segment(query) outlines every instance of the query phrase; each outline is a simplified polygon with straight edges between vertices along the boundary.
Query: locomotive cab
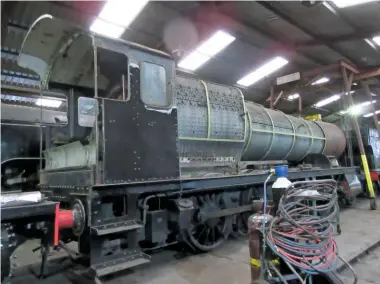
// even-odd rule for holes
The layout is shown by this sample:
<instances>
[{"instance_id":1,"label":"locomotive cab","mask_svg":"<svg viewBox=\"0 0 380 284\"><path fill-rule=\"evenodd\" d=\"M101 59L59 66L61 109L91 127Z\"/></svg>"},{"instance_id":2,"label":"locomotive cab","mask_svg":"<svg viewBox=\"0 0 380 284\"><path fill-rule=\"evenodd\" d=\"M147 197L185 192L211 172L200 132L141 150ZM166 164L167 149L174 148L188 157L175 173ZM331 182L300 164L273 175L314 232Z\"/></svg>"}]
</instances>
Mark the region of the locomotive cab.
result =
<instances>
[{"instance_id":1,"label":"locomotive cab","mask_svg":"<svg viewBox=\"0 0 380 284\"><path fill-rule=\"evenodd\" d=\"M77 229L73 229L71 239L78 239L78 251L88 256L89 264L99 276L147 262L151 258L140 249L139 241L145 238L144 226L151 218L142 205L149 206L147 193L169 188L166 184L156 185L160 181L178 180L180 175L179 169L177 123L177 112L173 104L175 69L174 60L167 54L132 43L99 37L88 33L49 15L45 15L37 19L30 29L24 41L19 59L19 65L33 70L40 77L42 91L56 86L69 92L69 134L59 139L62 143L48 144L43 152L45 166L40 172L40 190L51 200L60 202L61 208L72 209L79 204L84 204L85 209L75 222ZM167 239L166 234L161 242ZM150 189L145 188L151 183Z\"/></svg>"},{"instance_id":2,"label":"locomotive cab","mask_svg":"<svg viewBox=\"0 0 380 284\"><path fill-rule=\"evenodd\" d=\"M79 29L49 15L45 15L36 20L25 39L19 61L20 65L34 70L41 77L41 87L48 88L51 83L73 88L74 93L83 88L93 93L93 101L89 98L80 98L78 102L79 113L78 118L72 122L84 126L94 126L89 137L57 147L47 148L44 153L46 161L45 169L41 173L41 184L60 184L51 179L51 171L68 168L87 168L87 172L96 171L84 179L70 179L71 185L111 184L132 181L155 179L166 179L179 177L177 142L177 120L176 111L173 107L174 69L174 61L167 54L149 49L136 44L124 42L117 44L113 41L85 33Z\"/></svg>"}]
</instances>

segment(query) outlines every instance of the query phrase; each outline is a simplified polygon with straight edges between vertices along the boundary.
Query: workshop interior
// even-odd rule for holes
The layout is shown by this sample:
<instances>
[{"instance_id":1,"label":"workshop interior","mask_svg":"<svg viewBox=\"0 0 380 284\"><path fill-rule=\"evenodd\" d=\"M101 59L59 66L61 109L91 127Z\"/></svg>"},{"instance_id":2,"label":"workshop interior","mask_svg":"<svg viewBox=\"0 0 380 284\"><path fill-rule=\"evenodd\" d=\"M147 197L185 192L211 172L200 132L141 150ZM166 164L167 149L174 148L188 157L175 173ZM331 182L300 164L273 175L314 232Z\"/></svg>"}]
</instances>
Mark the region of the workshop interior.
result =
<instances>
[{"instance_id":1,"label":"workshop interior","mask_svg":"<svg viewBox=\"0 0 380 284\"><path fill-rule=\"evenodd\" d=\"M378 247L380 238L376 227L364 226L367 214L377 219L380 167L380 126L377 116L380 112L380 2L364 0L347 1L131 1L109 0L105 1L2 1L1 66L1 283L26 283L25 273L36 283L53 282L56 276L70 272L69 283L110 283L116 279L126 283L232 283L227 280L214 281L211 275L194 272L192 266L203 257L216 255L232 244L239 247L239 265L244 273L231 271L231 277L239 283L266 284L324 284L363 283L354 264ZM348 256L340 240L361 224L375 240L355 255ZM155 266L167 263L169 271L180 265L184 275L193 275L186 281L161 270L163 281L139 280L139 270L148 275ZM162 255L174 250L180 257L169 263ZM351 223L344 218L353 212L364 222ZM28 265L16 264L30 257L36 258ZM219 263L213 274L223 273L224 267ZM198 266L214 267L216 260L209 263Z\"/></svg>"}]
</instances>

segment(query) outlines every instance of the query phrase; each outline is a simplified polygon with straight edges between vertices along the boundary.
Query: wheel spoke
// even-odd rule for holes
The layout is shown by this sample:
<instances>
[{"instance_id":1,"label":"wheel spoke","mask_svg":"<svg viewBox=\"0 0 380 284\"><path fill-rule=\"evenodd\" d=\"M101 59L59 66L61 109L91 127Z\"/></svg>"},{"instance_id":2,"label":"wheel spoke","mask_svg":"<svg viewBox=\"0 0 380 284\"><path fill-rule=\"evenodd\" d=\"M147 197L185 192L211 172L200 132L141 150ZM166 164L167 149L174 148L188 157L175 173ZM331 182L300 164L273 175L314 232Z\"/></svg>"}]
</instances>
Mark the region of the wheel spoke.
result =
<instances>
[{"instance_id":1,"label":"wheel spoke","mask_svg":"<svg viewBox=\"0 0 380 284\"><path fill-rule=\"evenodd\" d=\"M198 201L196 197L194 196L192 196L191 199L195 208L197 208L199 204L198 205Z\"/></svg>"},{"instance_id":2,"label":"wheel spoke","mask_svg":"<svg viewBox=\"0 0 380 284\"><path fill-rule=\"evenodd\" d=\"M198 235L197 239L199 240L200 238L204 233L205 232L206 232L207 227L208 226L204 225L202 230L201 231Z\"/></svg>"},{"instance_id":3,"label":"wheel spoke","mask_svg":"<svg viewBox=\"0 0 380 284\"><path fill-rule=\"evenodd\" d=\"M210 242L212 245L212 241L211 243L210 240L209 241L210 230L212 229L208 228L207 229L207 230L205 238L205 244L210 244Z\"/></svg>"},{"instance_id":4,"label":"wheel spoke","mask_svg":"<svg viewBox=\"0 0 380 284\"><path fill-rule=\"evenodd\" d=\"M210 197L207 193L205 196L205 201L209 203L211 202Z\"/></svg>"},{"instance_id":5,"label":"wheel spoke","mask_svg":"<svg viewBox=\"0 0 380 284\"><path fill-rule=\"evenodd\" d=\"M222 198L222 194L218 194L215 201L216 204L220 204Z\"/></svg>"},{"instance_id":6,"label":"wheel spoke","mask_svg":"<svg viewBox=\"0 0 380 284\"><path fill-rule=\"evenodd\" d=\"M204 205L205 204L205 200L204 200L203 196L200 196L198 197L200 205Z\"/></svg>"},{"instance_id":7,"label":"wheel spoke","mask_svg":"<svg viewBox=\"0 0 380 284\"><path fill-rule=\"evenodd\" d=\"M213 211L233 207L230 201L230 197L221 193L210 193L212 194L200 195L195 198L199 216L196 222L196 230L192 231L189 227L188 233L189 241L198 249L202 251L209 251L221 245L228 236L232 228L233 216L215 218L204 220L199 217L203 217L209 212L215 212Z\"/></svg>"},{"instance_id":8,"label":"wheel spoke","mask_svg":"<svg viewBox=\"0 0 380 284\"><path fill-rule=\"evenodd\" d=\"M224 234L224 223L220 224L218 224L217 227L220 234L221 235L223 236Z\"/></svg>"},{"instance_id":9,"label":"wheel spoke","mask_svg":"<svg viewBox=\"0 0 380 284\"><path fill-rule=\"evenodd\" d=\"M221 234L221 232L219 224L216 226L215 227L215 231L220 234Z\"/></svg>"},{"instance_id":10,"label":"wheel spoke","mask_svg":"<svg viewBox=\"0 0 380 284\"><path fill-rule=\"evenodd\" d=\"M215 200L216 196L216 194L214 192L211 196L211 199L214 200Z\"/></svg>"}]
</instances>

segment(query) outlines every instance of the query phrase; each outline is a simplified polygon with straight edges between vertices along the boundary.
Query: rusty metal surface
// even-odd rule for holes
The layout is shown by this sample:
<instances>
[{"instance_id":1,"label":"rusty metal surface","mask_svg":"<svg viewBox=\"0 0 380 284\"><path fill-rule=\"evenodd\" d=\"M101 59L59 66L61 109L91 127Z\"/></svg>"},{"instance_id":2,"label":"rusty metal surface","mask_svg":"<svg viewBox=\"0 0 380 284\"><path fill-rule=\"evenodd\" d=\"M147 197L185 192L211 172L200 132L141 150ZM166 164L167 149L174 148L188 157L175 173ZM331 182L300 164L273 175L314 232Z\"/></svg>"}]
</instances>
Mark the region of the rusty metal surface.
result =
<instances>
[{"instance_id":1,"label":"rusty metal surface","mask_svg":"<svg viewBox=\"0 0 380 284\"><path fill-rule=\"evenodd\" d=\"M259 280L260 276L260 270L261 272L260 266L252 264L261 260L261 249L262 241L261 243L262 236L260 232L260 229L262 225L262 214L255 214L250 216L248 221L249 239L249 251L250 257L251 279L251 283L255 283Z\"/></svg>"},{"instance_id":2,"label":"rusty metal surface","mask_svg":"<svg viewBox=\"0 0 380 284\"><path fill-rule=\"evenodd\" d=\"M344 134L342 130L337 126L333 124L322 122L314 122L316 123L320 126L323 131L325 135L325 147L323 152L322 153L328 156L335 156L337 157L341 155L345 149L346 145L346 139Z\"/></svg>"},{"instance_id":3,"label":"rusty metal surface","mask_svg":"<svg viewBox=\"0 0 380 284\"><path fill-rule=\"evenodd\" d=\"M341 155L345 149L346 141L345 137L342 131L335 125L327 123L309 121L293 116L287 115L279 111L264 108L263 106L246 101L246 108L249 115L249 134L246 140L246 148L241 161L274 160L286 160L294 162L302 161L309 154L323 154L337 157Z\"/></svg>"}]
</instances>

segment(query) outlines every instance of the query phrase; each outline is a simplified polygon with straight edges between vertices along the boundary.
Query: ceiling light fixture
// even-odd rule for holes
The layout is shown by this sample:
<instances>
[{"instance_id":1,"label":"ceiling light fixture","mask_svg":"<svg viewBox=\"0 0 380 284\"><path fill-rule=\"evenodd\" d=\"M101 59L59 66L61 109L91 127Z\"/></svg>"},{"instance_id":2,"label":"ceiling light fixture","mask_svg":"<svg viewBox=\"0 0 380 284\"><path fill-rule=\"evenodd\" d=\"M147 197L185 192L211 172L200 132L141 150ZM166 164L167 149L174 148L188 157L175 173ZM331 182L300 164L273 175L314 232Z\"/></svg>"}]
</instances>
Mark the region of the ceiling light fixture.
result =
<instances>
[{"instance_id":1,"label":"ceiling light fixture","mask_svg":"<svg viewBox=\"0 0 380 284\"><path fill-rule=\"evenodd\" d=\"M36 105L45 107L58 108L62 103L63 102L59 100L40 98L36 100Z\"/></svg>"},{"instance_id":2,"label":"ceiling light fixture","mask_svg":"<svg viewBox=\"0 0 380 284\"><path fill-rule=\"evenodd\" d=\"M363 117L369 117L373 116L374 113L370 113L363 115ZM375 115L376 114L380 113L380 110L376 110L378 111L375 111Z\"/></svg>"},{"instance_id":3,"label":"ceiling light fixture","mask_svg":"<svg viewBox=\"0 0 380 284\"><path fill-rule=\"evenodd\" d=\"M380 36L377 36L372 39L379 47L380 45Z\"/></svg>"},{"instance_id":4,"label":"ceiling light fixture","mask_svg":"<svg viewBox=\"0 0 380 284\"><path fill-rule=\"evenodd\" d=\"M350 94L352 94L356 91L350 91ZM349 93L344 93L346 95Z\"/></svg>"},{"instance_id":5,"label":"ceiling light fixture","mask_svg":"<svg viewBox=\"0 0 380 284\"><path fill-rule=\"evenodd\" d=\"M119 38L123 34L126 29L143 9L150 0L129 1L123 0L108 0L104 6L97 19L93 23L90 28L91 31L96 33L114 38Z\"/></svg>"},{"instance_id":6,"label":"ceiling light fixture","mask_svg":"<svg viewBox=\"0 0 380 284\"><path fill-rule=\"evenodd\" d=\"M288 96L288 100L291 101L295 99L299 98L299 94L298 93L294 93L296 94L290 95Z\"/></svg>"},{"instance_id":7,"label":"ceiling light fixture","mask_svg":"<svg viewBox=\"0 0 380 284\"><path fill-rule=\"evenodd\" d=\"M188 70L193 71L200 67L218 53L220 52L235 40L235 38L229 34L223 31L219 30L214 34L206 41L203 43L178 63L178 67Z\"/></svg>"},{"instance_id":8,"label":"ceiling light fixture","mask_svg":"<svg viewBox=\"0 0 380 284\"><path fill-rule=\"evenodd\" d=\"M376 102L376 100L372 100L374 101L367 101L353 106L348 109L348 110L351 114L355 115L359 114L362 110L362 108Z\"/></svg>"},{"instance_id":9,"label":"ceiling light fixture","mask_svg":"<svg viewBox=\"0 0 380 284\"><path fill-rule=\"evenodd\" d=\"M330 5L327 1L324 1L323 4L326 8L330 10L332 13L337 14L337 12L335 8Z\"/></svg>"},{"instance_id":10,"label":"ceiling light fixture","mask_svg":"<svg viewBox=\"0 0 380 284\"><path fill-rule=\"evenodd\" d=\"M331 80L330 79L326 77L323 77L313 82L312 85L322 84L327 82Z\"/></svg>"},{"instance_id":11,"label":"ceiling light fixture","mask_svg":"<svg viewBox=\"0 0 380 284\"><path fill-rule=\"evenodd\" d=\"M340 95L334 95L332 96L327 98L320 101L313 106L317 107L322 107L331 103L340 99Z\"/></svg>"},{"instance_id":12,"label":"ceiling light fixture","mask_svg":"<svg viewBox=\"0 0 380 284\"><path fill-rule=\"evenodd\" d=\"M374 41L373 39L367 39L369 38L363 40L374 49L377 50L377 45Z\"/></svg>"},{"instance_id":13,"label":"ceiling light fixture","mask_svg":"<svg viewBox=\"0 0 380 284\"><path fill-rule=\"evenodd\" d=\"M337 7L341 8L345 8L347 7L359 5L371 2L373 2L376 0L334 0L332 1Z\"/></svg>"},{"instance_id":14,"label":"ceiling light fixture","mask_svg":"<svg viewBox=\"0 0 380 284\"><path fill-rule=\"evenodd\" d=\"M251 85L255 83L265 77L278 70L290 62L282 57L276 57L260 67L252 72L251 72L239 80L237 83L238 84L246 87Z\"/></svg>"}]
</instances>

